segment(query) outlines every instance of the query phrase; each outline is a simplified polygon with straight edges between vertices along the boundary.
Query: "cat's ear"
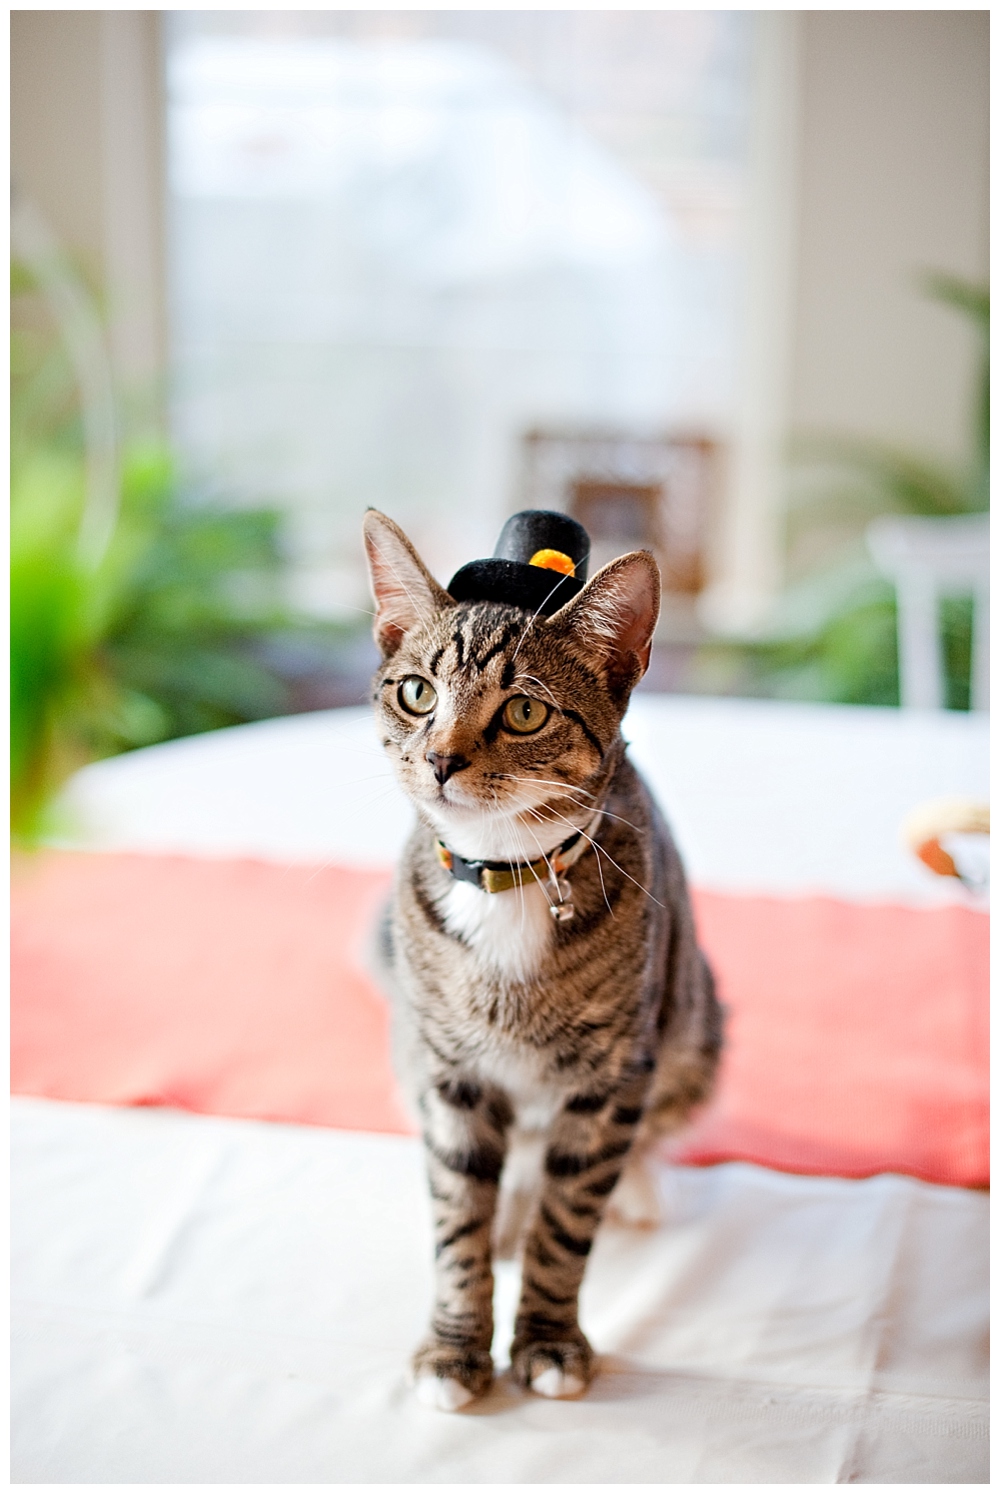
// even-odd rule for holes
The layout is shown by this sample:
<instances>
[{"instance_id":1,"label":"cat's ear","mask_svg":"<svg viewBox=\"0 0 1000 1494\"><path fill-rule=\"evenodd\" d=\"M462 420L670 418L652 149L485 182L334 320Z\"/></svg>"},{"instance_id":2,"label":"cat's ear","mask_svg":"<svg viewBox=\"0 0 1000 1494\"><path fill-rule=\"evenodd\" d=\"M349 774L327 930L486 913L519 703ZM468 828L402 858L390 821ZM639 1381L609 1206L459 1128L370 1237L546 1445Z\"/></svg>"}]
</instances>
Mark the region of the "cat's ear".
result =
<instances>
[{"instance_id":1,"label":"cat's ear","mask_svg":"<svg viewBox=\"0 0 1000 1494\"><path fill-rule=\"evenodd\" d=\"M654 630L659 615L661 583L657 564L649 551L635 551L605 565L586 585L580 593L553 618L552 624L571 633L575 640L585 645L614 694L628 693L648 668Z\"/></svg>"},{"instance_id":2,"label":"cat's ear","mask_svg":"<svg viewBox=\"0 0 1000 1494\"><path fill-rule=\"evenodd\" d=\"M430 574L406 536L396 523L375 509L368 509L363 522L363 533L372 587L376 604L374 635L383 656L388 658L397 650L404 637L416 624L430 620L439 610L454 605L453 600Z\"/></svg>"}]
</instances>

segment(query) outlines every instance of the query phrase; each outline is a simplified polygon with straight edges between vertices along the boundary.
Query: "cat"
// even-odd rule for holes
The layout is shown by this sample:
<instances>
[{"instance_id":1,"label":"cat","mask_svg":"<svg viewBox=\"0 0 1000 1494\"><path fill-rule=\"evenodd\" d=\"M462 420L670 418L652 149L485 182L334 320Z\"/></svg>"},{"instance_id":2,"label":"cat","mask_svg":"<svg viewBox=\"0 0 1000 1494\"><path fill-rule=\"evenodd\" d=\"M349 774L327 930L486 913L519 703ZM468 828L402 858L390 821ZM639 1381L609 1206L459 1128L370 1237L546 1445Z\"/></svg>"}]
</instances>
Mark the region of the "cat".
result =
<instances>
[{"instance_id":1,"label":"cat","mask_svg":"<svg viewBox=\"0 0 1000 1494\"><path fill-rule=\"evenodd\" d=\"M619 728L633 687L646 670L659 609L660 577L653 556L641 550L610 562L552 617L493 601L457 602L431 575L400 527L369 509L363 532L376 608L374 632L383 659L373 681L373 704L382 745L419 818L405 849L379 940L380 975L394 1002L394 1062L421 1124L434 1214L437 1293L428 1335L411 1362L417 1396L440 1409L457 1410L485 1393L493 1377L493 1250L521 1241L522 1274L510 1369L517 1384L548 1397L583 1393L596 1370L593 1352L578 1323L578 1295L593 1237L614 1189L623 1214L649 1215L653 1198L641 1161L657 1138L678 1130L711 1092L722 1041L721 1014L710 969L698 948L682 864L665 824L628 754ZM489 892L453 874L456 860L511 866L505 890ZM506 1212L497 1208L502 1174Z\"/></svg>"}]
</instances>

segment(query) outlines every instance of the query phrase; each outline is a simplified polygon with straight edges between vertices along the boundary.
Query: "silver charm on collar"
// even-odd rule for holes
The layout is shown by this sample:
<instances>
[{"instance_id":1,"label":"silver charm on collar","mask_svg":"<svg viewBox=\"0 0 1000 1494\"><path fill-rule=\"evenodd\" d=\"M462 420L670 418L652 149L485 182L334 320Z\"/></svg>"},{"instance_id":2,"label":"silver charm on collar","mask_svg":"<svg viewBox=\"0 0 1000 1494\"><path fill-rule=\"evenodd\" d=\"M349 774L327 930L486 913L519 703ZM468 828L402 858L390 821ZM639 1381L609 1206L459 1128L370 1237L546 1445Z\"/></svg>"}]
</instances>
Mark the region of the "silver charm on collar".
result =
<instances>
[{"instance_id":1,"label":"silver charm on collar","mask_svg":"<svg viewBox=\"0 0 1000 1494\"><path fill-rule=\"evenodd\" d=\"M554 875L551 879L557 901L550 903L549 911L554 920L558 923L565 923L571 920L575 914L575 909L571 899L571 890L568 880Z\"/></svg>"}]
</instances>

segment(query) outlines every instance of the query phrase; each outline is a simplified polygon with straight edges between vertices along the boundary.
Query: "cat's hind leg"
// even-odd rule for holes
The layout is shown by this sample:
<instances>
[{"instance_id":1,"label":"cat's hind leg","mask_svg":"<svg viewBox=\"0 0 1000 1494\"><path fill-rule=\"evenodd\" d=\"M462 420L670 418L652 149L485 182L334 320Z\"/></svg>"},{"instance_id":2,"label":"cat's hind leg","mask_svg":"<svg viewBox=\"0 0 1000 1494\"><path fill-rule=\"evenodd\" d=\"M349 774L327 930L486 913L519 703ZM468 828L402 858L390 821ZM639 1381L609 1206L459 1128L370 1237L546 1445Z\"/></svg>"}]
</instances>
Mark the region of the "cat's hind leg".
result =
<instances>
[{"instance_id":1,"label":"cat's hind leg","mask_svg":"<svg viewBox=\"0 0 1000 1494\"><path fill-rule=\"evenodd\" d=\"M636 1144L629 1155L617 1184L610 1196L605 1217L616 1223L636 1228L655 1229L665 1222L665 1214L659 1181L660 1166L651 1148Z\"/></svg>"},{"instance_id":2,"label":"cat's hind leg","mask_svg":"<svg viewBox=\"0 0 1000 1494\"><path fill-rule=\"evenodd\" d=\"M542 1131L525 1131L515 1127L510 1133L508 1150L501 1180L493 1233L495 1258L499 1260L515 1260L539 1193L546 1134Z\"/></svg>"}]
</instances>

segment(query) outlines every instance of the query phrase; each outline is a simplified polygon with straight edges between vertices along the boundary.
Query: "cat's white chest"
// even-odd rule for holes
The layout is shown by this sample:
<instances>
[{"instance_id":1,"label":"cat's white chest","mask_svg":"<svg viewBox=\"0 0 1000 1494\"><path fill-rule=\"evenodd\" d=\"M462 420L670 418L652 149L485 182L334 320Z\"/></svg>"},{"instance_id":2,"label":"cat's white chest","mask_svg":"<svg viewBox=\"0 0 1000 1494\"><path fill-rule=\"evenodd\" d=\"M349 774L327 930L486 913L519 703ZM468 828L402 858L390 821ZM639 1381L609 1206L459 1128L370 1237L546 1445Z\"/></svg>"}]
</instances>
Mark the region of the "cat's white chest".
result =
<instances>
[{"instance_id":1,"label":"cat's white chest","mask_svg":"<svg viewBox=\"0 0 1000 1494\"><path fill-rule=\"evenodd\" d=\"M553 937L554 929L549 900L541 886L536 883L499 893L487 893L468 883L455 881L441 901L440 909L448 930L463 939L475 953L479 961L493 973L512 981L529 980L540 968Z\"/></svg>"}]
</instances>

